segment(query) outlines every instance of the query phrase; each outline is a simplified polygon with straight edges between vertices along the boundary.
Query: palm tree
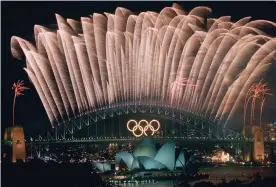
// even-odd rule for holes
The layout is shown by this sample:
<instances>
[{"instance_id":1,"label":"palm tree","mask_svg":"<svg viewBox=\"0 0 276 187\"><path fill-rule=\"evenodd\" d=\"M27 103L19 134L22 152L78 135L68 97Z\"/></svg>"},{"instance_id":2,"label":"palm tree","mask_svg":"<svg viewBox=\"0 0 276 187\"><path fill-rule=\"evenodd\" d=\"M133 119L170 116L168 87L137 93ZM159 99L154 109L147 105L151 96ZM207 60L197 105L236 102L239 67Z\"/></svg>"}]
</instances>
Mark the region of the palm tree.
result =
<instances>
[{"instance_id":1,"label":"palm tree","mask_svg":"<svg viewBox=\"0 0 276 187\"><path fill-rule=\"evenodd\" d=\"M14 117L15 117L14 113L15 109L15 102L17 97L21 95L24 95L22 92L27 89L30 89L26 87L24 87L24 81L22 81L18 80L18 82L13 84L12 90L13 88L14 92L14 96L13 105L13 127L15 123L14 122L15 122Z\"/></svg>"}]
</instances>

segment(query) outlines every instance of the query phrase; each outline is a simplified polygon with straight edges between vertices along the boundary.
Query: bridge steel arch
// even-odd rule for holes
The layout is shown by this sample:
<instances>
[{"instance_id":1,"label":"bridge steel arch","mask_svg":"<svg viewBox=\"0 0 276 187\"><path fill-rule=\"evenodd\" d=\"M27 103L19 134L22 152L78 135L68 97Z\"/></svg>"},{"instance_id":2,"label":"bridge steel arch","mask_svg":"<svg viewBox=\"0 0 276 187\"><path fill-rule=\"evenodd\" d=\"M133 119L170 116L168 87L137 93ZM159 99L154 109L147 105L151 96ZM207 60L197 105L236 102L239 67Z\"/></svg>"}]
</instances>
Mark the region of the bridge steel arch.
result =
<instances>
[{"instance_id":1,"label":"bridge steel arch","mask_svg":"<svg viewBox=\"0 0 276 187\"><path fill-rule=\"evenodd\" d=\"M74 140L74 133L82 129L94 125L97 129L97 124L102 121L108 119L124 115L135 114L147 114L155 117L159 117L174 121L194 131L200 132L207 139L219 140L230 139L242 139L242 135L232 130L220 126L215 122L205 118L201 116L182 109L174 108L168 105L167 106L149 105L118 105L113 107L103 108L96 111L82 115L78 116L77 118L71 119L63 123L56 126L55 129L54 134L48 132L46 137L39 135L39 138L34 141L45 141L50 142L59 141ZM111 138L118 139L122 137L109 137Z\"/></svg>"}]
</instances>

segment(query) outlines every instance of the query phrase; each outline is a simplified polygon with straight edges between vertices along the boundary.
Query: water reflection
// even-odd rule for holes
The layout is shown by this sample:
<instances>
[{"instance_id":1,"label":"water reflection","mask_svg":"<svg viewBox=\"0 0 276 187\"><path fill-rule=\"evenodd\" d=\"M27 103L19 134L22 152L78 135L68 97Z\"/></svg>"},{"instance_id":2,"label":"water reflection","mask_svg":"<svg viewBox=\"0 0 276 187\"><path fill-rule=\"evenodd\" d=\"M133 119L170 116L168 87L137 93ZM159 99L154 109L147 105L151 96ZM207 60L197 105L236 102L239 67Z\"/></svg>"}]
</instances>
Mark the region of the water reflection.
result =
<instances>
[{"instance_id":1,"label":"water reflection","mask_svg":"<svg viewBox=\"0 0 276 187\"><path fill-rule=\"evenodd\" d=\"M276 166L271 167L267 167L245 166L221 166L217 167L204 167L200 168L200 172L203 173L208 173L210 177L207 179L203 179L199 181L188 182L192 185L198 182L206 181L207 182L211 182L215 184L220 183L223 178L224 178L226 182L228 182L234 179L238 179L244 181L250 181L253 177L254 174L259 173L260 176L265 178L270 177L276 177ZM146 184L139 184L131 183L121 184L121 186L128 187L135 187L133 186L140 187L173 187L175 182L171 181L156 181L154 182L150 182Z\"/></svg>"},{"instance_id":2,"label":"water reflection","mask_svg":"<svg viewBox=\"0 0 276 187\"><path fill-rule=\"evenodd\" d=\"M145 184L133 184L135 183L127 184L123 184L120 186L127 187L172 187L174 186L174 182L172 181L159 181L157 182Z\"/></svg>"}]
</instances>

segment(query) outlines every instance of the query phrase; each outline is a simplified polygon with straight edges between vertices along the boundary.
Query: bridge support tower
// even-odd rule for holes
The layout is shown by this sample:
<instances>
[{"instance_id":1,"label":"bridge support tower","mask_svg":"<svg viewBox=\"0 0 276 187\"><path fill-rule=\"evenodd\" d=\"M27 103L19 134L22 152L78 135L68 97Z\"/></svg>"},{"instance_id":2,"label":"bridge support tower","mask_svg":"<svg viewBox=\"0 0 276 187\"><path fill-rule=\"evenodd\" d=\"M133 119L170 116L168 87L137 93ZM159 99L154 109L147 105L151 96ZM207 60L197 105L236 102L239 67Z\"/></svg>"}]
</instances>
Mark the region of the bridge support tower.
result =
<instances>
[{"instance_id":1,"label":"bridge support tower","mask_svg":"<svg viewBox=\"0 0 276 187\"><path fill-rule=\"evenodd\" d=\"M264 160L264 138L263 131L261 127L262 126L256 126L256 125L252 127L252 134L254 138L254 142L253 145L254 143L253 158L254 162L263 162Z\"/></svg>"},{"instance_id":2,"label":"bridge support tower","mask_svg":"<svg viewBox=\"0 0 276 187\"><path fill-rule=\"evenodd\" d=\"M251 129L247 129L247 133L243 134L245 135L245 137L249 137L254 139L253 142L245 140L244 145L244 160L247 162L253 161L256 162L263 162L264 160L264 139L263 132L261 126L254 125ZM247 135L246 134L250 134L250 136L246 136Z\"/></svg>"},{"instance_id":3,"label":"bridge support tower","mask_svg":"<svg viewBox=\"0 0 276 187\"><path fill-rule=\"evenodd\" d=\"M22 127L18 126L13 126L15 127L8 128L6 129L4 137L4 140L6 144L10 144L11 146L11 161L14 163L18 161L16 160L22 160L24 163L26 160L26 151L25 140L24 131Z\"/></svg>"}]
</instances>

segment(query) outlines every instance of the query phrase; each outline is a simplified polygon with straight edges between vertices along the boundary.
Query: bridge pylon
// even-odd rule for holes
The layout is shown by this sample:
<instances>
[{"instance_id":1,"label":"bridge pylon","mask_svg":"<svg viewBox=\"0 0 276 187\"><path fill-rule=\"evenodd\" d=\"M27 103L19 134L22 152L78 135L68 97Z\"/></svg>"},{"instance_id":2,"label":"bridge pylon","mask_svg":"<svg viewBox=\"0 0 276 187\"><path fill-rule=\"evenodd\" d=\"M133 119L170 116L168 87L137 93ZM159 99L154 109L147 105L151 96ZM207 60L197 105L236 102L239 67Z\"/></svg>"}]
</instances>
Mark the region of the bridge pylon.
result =
<instances>
[{"instance_id":1,"label":"bridge pylon","mask_svg":"<svg viewBox=\"0 0 276 187\"><path fill-rule=\"evenodd\" d=\"M264 160L264 137L262 128L263 127L259 126L256 125L252 127L252 134L254 138L254 145L253 156L253 160L256 162L263 162Z\"/></svg>"},{"instance_id":2,"label":"bridge pylon","mask_svg":"<svg viewBox=\"0 0 276 187\"><path fill-rule=\"evenodd\" d=\"M11 161L14 163L18 161L16 160L22 160L24 163L26 160L26 155L25 140L24 131L22 127L20 126L12 126L14 127L10 127L5 130L4 140L6 144L10 144L11 148Z\"/></svg>"},{"instance_id":3,"label":"bridge pylon","mask_svg":"<svg viewBox=\"0 0 276 187\"><path fill-rule=\"evenodd\" d=\"M249 162L253 161L252 160L252 142L246 141L247 138L251 138L252 137L251 132L251 127L247 125L248 126L244 125L243 127L243 131L242 133L244 137L243 148L243 153L244 161Z\"/></svg>"},{"instance_id":4,"label":"bridge pylon","mask_svg":"<svg viewBox=\"0 0 276 187\"><path fill-rule=\"evenodd\" d=\"M244 128L243 129L244 140L244 160L247 162L253 161L256 162L263 162L264 160L264 137L262 127L258 125L253 125L255 126ZM254 139L253 142L249 141L246 141L247 138L252 138Z\"/></svg>"}]
</instances>

